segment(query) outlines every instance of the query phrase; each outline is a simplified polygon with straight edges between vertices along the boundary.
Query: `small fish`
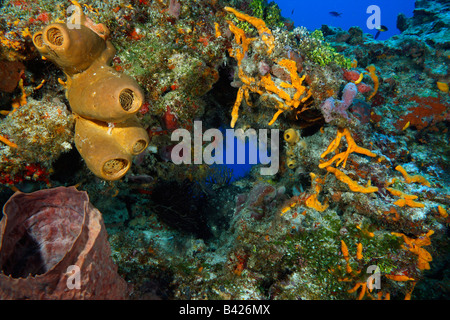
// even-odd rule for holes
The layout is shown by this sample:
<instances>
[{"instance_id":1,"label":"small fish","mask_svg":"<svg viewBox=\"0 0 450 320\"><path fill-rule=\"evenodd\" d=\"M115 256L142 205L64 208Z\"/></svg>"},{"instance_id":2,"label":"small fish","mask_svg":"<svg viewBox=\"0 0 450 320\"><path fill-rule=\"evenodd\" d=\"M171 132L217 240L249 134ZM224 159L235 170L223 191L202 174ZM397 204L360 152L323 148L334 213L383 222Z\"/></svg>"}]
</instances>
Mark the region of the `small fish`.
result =
<instances>
[{"instance_id":1,"label":"small fish","mask_svg":"<svg viewBox=\"0 0 450 320\"><path fill-rule=\"evenodd\" d=\"M146 175L136 175L132 176L130 175L126 178L128 178L128 182L136 184L140 184L151 183L155 180L154 179L152 176Z\"/></svg>"},{"instance_id":2,"label":"small fish","mask_svg":"<svg viewBox=\"0 0 450 320\"><path fill-rule=\"evenodd\" d=\"M376 40L379 36L381 32L385 32L389 30L388 29L386 26L382 25L381 25L375 29L378 30L374 38Z\"/></svg>"},{"instance_id":3,"label":"small fish","mask_svg":"<svg viewBox=\"0 0 450 320\"><path fill-rule=\"evenodd\" d=\"M337 11L333 11L329 12L330 15L334 17L341 17L342 13L336 12Z\"/></svg>"},{"instance_id":4,"label":"small fish","mask_svg":"<svg viewBox=\"0 0 450 320\"><path fill-rule=\"evenodd\" d=\"M295 8L294 8L291 13L292 16L294 14Z\"/></svg>"}]
</instances>

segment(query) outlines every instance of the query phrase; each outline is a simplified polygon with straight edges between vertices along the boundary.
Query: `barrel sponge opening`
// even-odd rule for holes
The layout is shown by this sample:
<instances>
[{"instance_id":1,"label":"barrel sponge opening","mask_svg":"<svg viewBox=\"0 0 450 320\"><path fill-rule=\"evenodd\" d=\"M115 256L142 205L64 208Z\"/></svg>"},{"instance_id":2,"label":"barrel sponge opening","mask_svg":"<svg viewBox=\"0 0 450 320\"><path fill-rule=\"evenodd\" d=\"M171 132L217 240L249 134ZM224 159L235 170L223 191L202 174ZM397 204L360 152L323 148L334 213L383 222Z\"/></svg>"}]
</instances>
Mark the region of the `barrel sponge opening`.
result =
<instances>
[{"instance_id":1,"label":"barrel sponge opening","mask_svg":"<svg viewBox=\"0 0 450 320\"><path fill-rule=\"evenodd\" d=\"M33 42L35 46L39 49L44 47L43 39L43 35L42 32L37 32L33 37Z\"/></svg>"},{"instance_id":2,"label":"barrel sponge opening","mask_svg":"<svg viewBox=\"0 0 450 320\"><path fill-rule=\"evenodd\" d=\"M121 158L117 158L106 161L103 165L103 173L107 176L111 177L120 176L125 172L127 171L130 165L129 161L125 159Z\"/></svg>"},{"instance_id":3,"label":"barrel sponge opening","mask_svg":"<svg viewBox=\"0 0 450 320\"><path fill-rule=\"evenodd\" d=\"M54 45L55 46L62 46L64 42L64 38L63 34L59 28L55 27L52 27L47 30L46 37L50 44Z\"/></svg>"},{"instance_id":4,"label":"barrel sponge opening","mask_svg":"<svg viewBox=\"0 0 450 320\"><path fill-rule=\"evenodd\" d=\"M294 129L290 128L285 131L284 136L285 141L289 143L290 144L294 144L298 142L299 138L298 132Z\"/></svg>"},{"instance_id":5,"label":"barrel sponge opening","mask_svg":"<svg viewBox=\"0 0 450 320\"><path fill-rule=\"evenodd\" d=\"M133 90L127 88L122 90L119 95L119 101L121 106L125 111L130 112L134 111L135 109L140 107L140 103L141 103L140 99L137 98L137 96Z\"/></svg>"},{"instance_id":6,"label":"barrel sponge opening","mask_svg":"<svg viewBox=\"0 0 450 320\"><path fill-rule=\"evenodd\" d=\"M142 139L140 139L133 145L132 150L133 154L136 155L141 153L147 146L147 141Z\"/></svg>"}]
</instances>

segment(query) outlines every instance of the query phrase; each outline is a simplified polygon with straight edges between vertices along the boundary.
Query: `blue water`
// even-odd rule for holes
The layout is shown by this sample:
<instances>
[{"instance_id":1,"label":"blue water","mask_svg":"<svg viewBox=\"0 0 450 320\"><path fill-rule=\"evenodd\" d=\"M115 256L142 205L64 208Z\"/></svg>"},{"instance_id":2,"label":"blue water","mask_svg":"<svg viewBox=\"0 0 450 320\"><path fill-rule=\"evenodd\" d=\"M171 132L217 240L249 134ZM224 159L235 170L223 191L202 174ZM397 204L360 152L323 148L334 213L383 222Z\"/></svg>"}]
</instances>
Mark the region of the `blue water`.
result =
<instances>
[{"instance_id":1,"label":"blue water","mask_svg":"<svg viewBox=\"0 0 450 320\"><path fill-rule=\"evenodd\" d=\"M371 14L366 13L367 9L370 5L377 5L381 10L381 25L388 27L388 31L381 33L378 40L385 40L396 34L400 33L396 27L397 15L402 12L408 17L412 17L414 8L414 0L362 0L358 1L352 0L343 0L339 1L333 0L298 1L280 0L274 0L282 10L283 17L288 18L294 21L295 26L303 26L312 31L319 28L324 24L348 30L351 26L358 26L362 28L364 33L376 34L376 30L369 30L367 27L367 21ZM329 14L330 10L342 13L341 17L334 17Z\"/></svg>"},{"instance_id":2,"label":"blue water","mask_svg":"<svg viewBox=\"0 0 450 320\"><path fill-rule=\"evenodd\" d=\"M256 163L251 163L255 161L250 161L250 154L254 155L258 155L258 145L253 144L252 145L248 139L246 139L245 143L234 137L234 141L228 141L224 126L219 129L222 133L224 138L224 145L223 154L219 157L222 158L224 163L220 165L216 164L212 166L222 166L232 170L233 174L230 182L243 178L249 174L253 166L260 163L259 154L257 157ZM234 157L233 161L227 161L227 150L229 150L234 147ZM244 163L239 163L241 159L238 159L238 155L242 155L245 154L245 158Z\"/></svg>"}]
</instances>

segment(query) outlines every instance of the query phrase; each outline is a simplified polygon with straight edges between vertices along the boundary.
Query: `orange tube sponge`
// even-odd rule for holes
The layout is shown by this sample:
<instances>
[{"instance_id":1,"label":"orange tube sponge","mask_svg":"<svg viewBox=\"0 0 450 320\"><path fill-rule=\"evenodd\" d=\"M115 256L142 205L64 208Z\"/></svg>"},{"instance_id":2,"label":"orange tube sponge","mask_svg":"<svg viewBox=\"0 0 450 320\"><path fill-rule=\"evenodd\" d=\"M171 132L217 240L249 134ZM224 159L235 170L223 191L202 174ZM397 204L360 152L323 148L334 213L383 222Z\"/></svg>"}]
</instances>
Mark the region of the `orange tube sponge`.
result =
<instances>
[{"instance_id":1,"label":"orange tube sponge","mask_svg":"<svg viewBox=\"0 0 450 320\"><path fill-rule=\"evenodd\" d=\"M108 133L109 129L107 125L101 122L95 122L79 117L76 121L74 141L77 149L85 161L86 165L94 174L103 179L113 181L122 178L131 166L132 155L125 151L116 141L112 135Z\"/></svg>"},{"instance_id":2,"label":"orange tube sponge","mask_svg":"<svg viewBox=\"0 0 450 320\"><path fill-rule=\"evenodd\" d=\"M71 75L85 71L102 53L106 47L106 42L93 31L84 25L80 25L78 29L69 29L66 24L58 23L54 23L46 27L41 31L34 34L33 38L33 42L36 47L43 56L58 65L66 74Z\"/></svg>"},{"instance_id":3,"label":"orange tube sponge","mask_svg":"<svg viewBox=\"0 0 450 320\"><path fill-rule=\"evenodd\" d=\"M43 56L58 65L67 74L67 81L63 84L66 89L66 96L69 101L72 111L76 115L75 142L77 148L90 170L102 179L113 180L121 179L130 167L132 156L143 152L148 145L149 139L147 132L140 126L135 116L144 102L144 93L137 83L132 77L118 72L109 66L116 52L110 41L106 40L110 31L102 24L96 25L84 15L80 5L76 1L72 1L78 8L68 20L68 24L53 23L33 35L33 41L37 49ZM69 24L77 23L77 27L73 28Z\"/></svg>"},{"instance_id":4,"label":"orange tube sponge","mask_svg":"<svg viewBox=\"0 0 450 320\"><path fill-rule=\"evenodd\" d=\"M408 206L414 208L422 208L426 206L422 203L416 202L411 199L402 198L402 199L397 200L394 204L401 207Z\"/></svg>"},{"instance_id":5,"label":"orange tube sponge","mask_svg":"<svg viewBox=\"0 0 450 320\"><path fill-rule=\"evenodd\" d=\"M128 153L132 155L137 155L144 151L147 147L149 143L149 138L147 132L140 124L137 118L133 117L123 122L116 124L112 128L108 128L108 132L117 143Z\"/></svg>"},{"instance_id":6,"label":"orange tube sponge","mask_svg":"<svg viewBox=\"0 0 450 320\"><path fill-rule=\"evenodd\" d=\"M132 156L140 153L148 146L149 140L147 132L139 124L138 119L131 119L111 127L102 122L91 121L80 117L76 119L75 134L75 144L90 170L98 176L106 180L116 180L121 178L129 168L131 164Z\"/></svg>"},{"instance_id":7,"label":"orange tube sponge","mask_svg":"<svg viewBox=\"0 0 450 320\"><path fill-rule=\"evenodd\" d=\"M144 95L142 90L134 79L127 75L116 71L103 63L109 59L109 55L115 51L112 47L111 53L103 55L101 59L97 60L93 65L84 72L74 75L68 83L66 95L70 103L73 112L88 119L93 119L108 122L121 122L135 115L139 110L144 100Z\"/></svg>"}]
</instances>

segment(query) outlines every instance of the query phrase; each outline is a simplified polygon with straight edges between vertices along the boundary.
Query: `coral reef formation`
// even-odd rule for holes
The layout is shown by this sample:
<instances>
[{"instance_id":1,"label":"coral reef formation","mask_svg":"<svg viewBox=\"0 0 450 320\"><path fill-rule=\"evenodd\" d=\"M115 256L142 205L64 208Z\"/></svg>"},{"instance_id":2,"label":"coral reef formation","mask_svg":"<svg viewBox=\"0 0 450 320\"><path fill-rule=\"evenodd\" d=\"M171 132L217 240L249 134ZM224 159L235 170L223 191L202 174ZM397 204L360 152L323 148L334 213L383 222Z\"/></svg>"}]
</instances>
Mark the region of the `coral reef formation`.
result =
<instances>
[{"instance_id":1,"label":"coral reef formation","mask_svg":"<svg viewBox=\"0 0 450 320\"><path fill-rule=\"evenodd\" d=\"M37 101L33 99L28 99L27 103L14 112L10 112L6 118L0 123L0 130L1 134L9 139L12 143L4 146L0 151L0 156L1 160L0 167L2 174L0 178L0 183L7 185L14 185L26 180L43 181L48 182L49 174L52 169L52 165L58 158L62 154L72 149L74 120L67 108L58 98L51 101Z\"/></svg>"},{"instance_id":2,"label":"coral reef formation","mask_svg":"<svg viewBox=\"0 0 450 320\"><path fill-rule=\"evenodd\" d=\"M51 24L33 35L33 43L42 55L56 64L62 69L68 78L65 84L66 90L66 96L76 117L75 136L75 145L93 173L106 180L116 180L122 178L129 169L131 162L131 157L144 151L148 145L149 141L147 133L139 124L137 120L127 121L139 111L144 99L142 90L132 77L119 73L109 66L115 54L115 50L110 41L106 40L109 30L103 25L94 25L84 14L79 3L77 8L67 24L57 23Z\"/></svg>"},{"instance_id":3,"label":"coral reef formation","mask_svg":"<svg viewBox=\"0 0 450 320\"><path fill-rule=\"evenodd\" d=\"M110 249L105 228L101 214L89 201L87 193L78 191L73 187L59 187L54 189L42 190L27 194L18 192L8 200L3 209L4 216L0 223L0 299L123 299L127 297L128 291L126 282L117 273L117 269L110 257Z\"/></svg>"}]
</instances>

